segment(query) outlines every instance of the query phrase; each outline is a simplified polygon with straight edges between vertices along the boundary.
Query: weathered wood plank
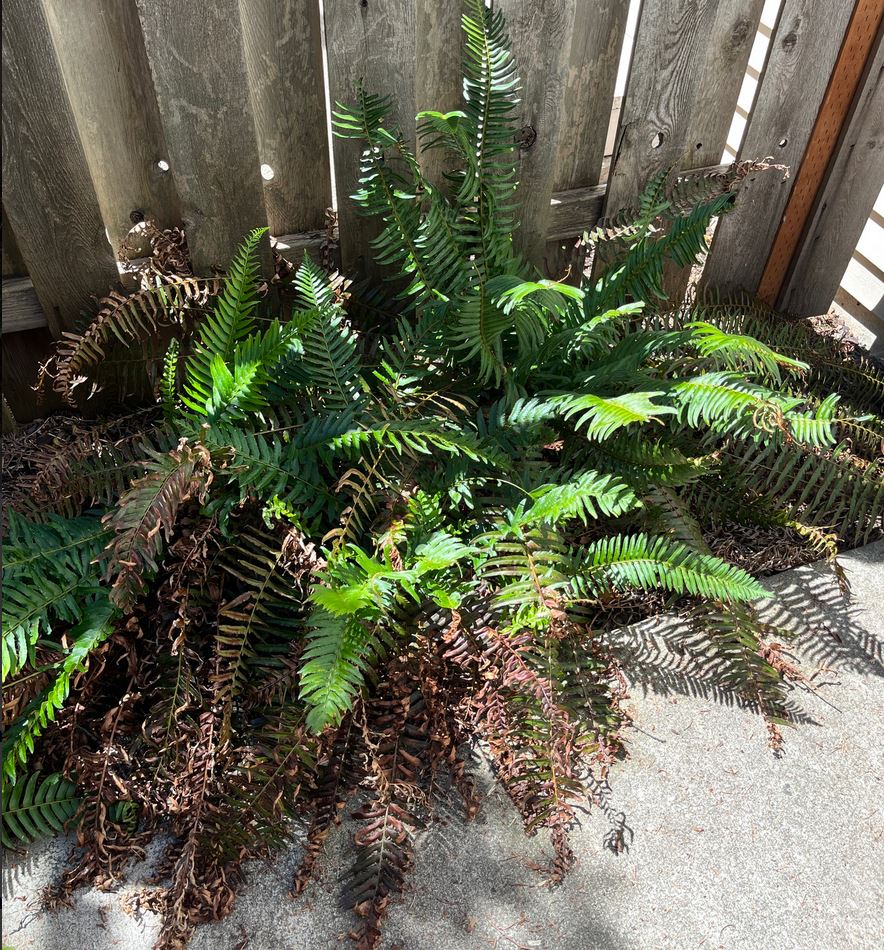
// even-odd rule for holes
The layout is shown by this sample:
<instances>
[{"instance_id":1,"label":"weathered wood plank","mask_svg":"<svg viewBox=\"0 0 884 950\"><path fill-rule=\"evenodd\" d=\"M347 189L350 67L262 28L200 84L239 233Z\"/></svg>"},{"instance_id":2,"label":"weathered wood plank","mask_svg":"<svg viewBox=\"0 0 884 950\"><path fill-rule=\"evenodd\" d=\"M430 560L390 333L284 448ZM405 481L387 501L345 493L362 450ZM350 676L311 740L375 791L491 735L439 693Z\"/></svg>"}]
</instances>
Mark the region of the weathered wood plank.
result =
<instances>
[{"instance_id":1,"label":"weathered wood plank","mask_svg":"<svg viewBox=\"0 0 884 950\"><path fill-rule=\"evenodd\" d=\"M851 12L853 3L832 3L827 0L785 0L772 38L767 61L738 158L748 160L774 156L776 161L796 169L802 160ZM736 209L720 221L703 274L703 285L726 293L741 290L756 292L794 180L774 171L750 175L743 184Z\"/></svg>"},{"instance_id":2,"label":"weathered wood plank","mask_svg":"<svg viewBox=\"0 0 884 950\"><path fill-rule=\"evenodd\" d=\"M45 328L47 324L46 316L40 305L31 279L27 277L2 279L2 314L0 318L3 334L38 328Z\"/></svg>"},{"instance_id":3,"label":"weathered wood plank","mask_svg":"<svg viewBox=\"0 0 884 950\"><path fill-rule=\"evenodd\" d=\"M42 5L25 0L6 0L3 7L2 72L3 89L2 122L4 209L15 232L18 245L53 334L73 324L81 308L89 306L91 295L105 292L116 280L116 270L80 138L73 118Z\"/></svg>"},{"instance_id":4,"label":"weathered wood plank","mask_svg":"<svg viewBox=\"0 0 884 950\"><path fill-rule=\"evenodd\" d=\"M564 125L561 132L555 163L554 189L558 191L597 185L600 178L629 4L623 0L596 0L578 4L568 46L564 98ZM532 64L528 63L522 68L530 70Z\"/></svg>"},{"instance_id":5,"label":"weathered wood plank","mask_svg":"<svg viewBox=\"0 0 884 950\"><path fill-rule=\"evenodd\" d=\"M2 278L25 276L28 273L12 229L4 209L2 215Z\"/></svg>"},{"instance_id":6,"label":"weathered wood plank","mask_svg":"<svg viewBox=\"0 0 884 950\"><path fill-rule=\"evenodd\" d=\"M625 0L597 0L578 4L569 43L563 107L564 116L554 168L554 186L556 191L595 186L601 179L612 106L629 5ZM550 276L559 277L570 271L575 280L580 276L582 262L575 250L576 234L563 234L560 239L548 242L545 251L545 270Z\"/></svg>"},{"instance_id":7,"label":"weathered wood plank","mask_svg":"<svg viewBox=\"0 0 884 950\"><path fill-rule=\"evenodd\" d=\"M361 80L368 92L392 96L393 111L390 122L398 124L409 143L414 146L416 105L415 84L415 1L409 0L325 0L324 9L330 97L333 109L336 102L354 103L357 83ZM369 242L378 232L378 221L358 216L349 195L355 191L359 175L360 142L336 137L333 141L336 192L342 264L345 269L378 273L372 260Z\"/></svg>"},{"instance_id":8,"label":"weathered wood plank","mask_svg":"<svg viewBox=\"0 0 884 950\"><path fill-rule=\"evenodd\" d=\"M699 53L702 58L702 69L687 123L686 140L679 166L680 170L689 170L720 162L727 143L727 138L765 0L729 0L718 6L708 35ZM669 261L664 270L664 286L670 300L680 301L687 290L692 267L681 268Z\"/></svg>"},{"instance_id":9,"label":"weathered wood plank","mask_svg":"<svg viewBox=\"0 0 884 950\"><path fill-rule=\"evenodd\" d=\"M161 171L157 163L166 158L166 148L136 8L132 3L115 0L44 0L44 7L101 211L112 245L117 248L137 221L152 219L162 228L178 224L178 204L171 176Z\"/></svg>"},{"instance_id":10,"label":"weathered wood plank","mask_svg":"<svg viewBox=\"0 0 884 950\"><path fill-rule=\"evenodd\" d=\"M720 6L715 0L658 0L643 4L637 27L629 77L621 111L606 200L605 214L610 215L625 207L633 206L647 180L669 166L682 166L694 145L690 140L691 124L704 70L708 38L713 32Z\"/></svg>"},{"instance_id":11,"label":"weathered wood plank","mask_svg":"<svg viewBox=\"0 0 884 950\"><path fill-rule=\"evenodd\" d=\"M225 267L245 234L252 228L267 225L260 167L246 71L238 0L216 0L211 4L181 3L174 0L137 0L146 46L164 130L171 171L179 196L191 255L196 273L208 273L212 267ZM264 243L265 268L269 269L269 242Z\"/></svg>"},{"instance_id":12,"label":"weathered wood plank","mask_svg":"<svg viewBox=\"0 0 884 950\"><path fill-rule=\"evenodd\" d=\"M564 105L569 74L570 42L575 26L577 0L537 0L529 4L517 0L498 0L497 6L507 15L507 25L512 42L512 50L522 82L518 112L521 128L517 135L519 143L518 187L516 199L520 205L519 227L514 236L516 245L526 259L542 269L550 211L550 202L556 182L556 161L559 153L565 119Z\"/></svg>"},{"instance_id":13,"label":"weathered wood plank","mask_svg":"<svg viewBox=\"0 0 884 950\"><path fill-rule=\"evenodd\" d=\"M321 43L321 20L318 0L240 0L245 56L262 173L267 219L272 234L283 234L323 227L326 208L331 206L331 184Z\"/></svg>"},{"instance_id":14,"label":"weathered wood plank","mask_svg":"<svg viewBox=\"0 0 884 950\"><path fill-rule=\"evenodd\" d=\"M780 309L802 316L826 313L835 295L884 180L884 40L879 30L877 47L821 190L800 246L778 302Z\"/></svg>"},{"instance_id":15,"label":"weathered wood plank","mask_svg":"<svg viewBox=\"0 0 884 950\"><path fill-rule=\"evenodd\" d=\"M795 175L794 183L758 287L758 297L772 306L779 295L829 168L835 157L838 141L846 126L861 85L866 68L874 54L881 27L884 22L884 4L879 0L857 0L854 10L800 166Z\"/></svg>"},{"instance_id":16,"label":"weathered wood plank","mask_svg":"<svg viewBox=\"0 0 884 950\"><path fill-rule=\"evenodd\" d=\"M764 0L729 0L720 4L712 24L712 31L706 39L704 63L689 123L688 147L681 164L682 169L692 169L720 162L727 143L727 138L764 5Z\"/></svg>"},{"instance_id":17,"label":"weathered wood plank","mask_svg":"<svg viewBox=\"0 0 884 950\"><path fill-rule=\"evenodd\" d=\"M464 35L461 25L462 2L440 3L436 0L417 0L415 17L415 52L416 60L415 93L416 112L433 110L447 112L462 108L462 51ZM423 149L419 149L419 157L423 173L431 181L440 186L444 184L444 173L457 165L445 149Z\"/></svg>"}]
</instances>

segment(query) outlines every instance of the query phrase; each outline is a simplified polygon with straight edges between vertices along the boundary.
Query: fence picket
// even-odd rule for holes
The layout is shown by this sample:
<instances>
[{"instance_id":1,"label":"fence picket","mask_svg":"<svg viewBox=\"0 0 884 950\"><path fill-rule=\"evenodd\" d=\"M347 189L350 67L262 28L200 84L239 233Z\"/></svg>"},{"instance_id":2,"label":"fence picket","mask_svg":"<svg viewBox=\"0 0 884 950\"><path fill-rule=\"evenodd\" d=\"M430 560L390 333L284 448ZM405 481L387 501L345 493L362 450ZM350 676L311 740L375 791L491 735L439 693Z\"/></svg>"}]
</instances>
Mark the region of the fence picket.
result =
<instances>
[{"instance_id":1,"label":"fence picket","mask_svg":"<svg viewBox=\"0 0 884 950\"><path fill-rule=\"evenodd\" d=\"M137 0L168 151L168 160L179 196L192 260L197 273L208 273L213 266L225 267L247 231L267 224L255 131L245 67L239 0L217 0L209 4L177 2L173 0ZM269 242L264 249L265 267L269 268Z\"/></svg>"},{"instance_id":2,"label":"fence picket","mask_svg":"<svg viewBox=\"0 0 884 950\"><path fill-rule=\"evenodd\" d=\"M872 58L853 110L832 162L824 185L816 200L815 207L778 302L780 308L796 315L812 315L826 312L835 296L884 179L884 41L883 30L879 30L877 49Z\"/></svg>"},{"instance_id":3,"label":"fence picket","mask_svg":"<svg viewBox=\"0 0 884 950\"><path fill-rule=\"evenodd\" d=\"M556 191L592 187L600 182L610 118L629 4L618 0L604 2L578 3L568 54L563 109L564 118L554 165ZM582 261L575 252L575 242L579 235L574 234L557 241L548 241L546 247L546 271L552 277L562 277L570 266L573 279L580 277Z\"/></svg>"},{"instance_id":4,"label":"fence picket","mask_svg":"<svg viewBox=\"0 0 884 950\"><path fill-rule=\"evenodd\" d=\"M771 42L768 57L738 159L756 160L771 156L794 170L801 162L851 14L852 3L832 3L827 0L785 0ZM701 284L725 293L742 290L756 292L794 181L776 170L748 175L742 186L736 209L722 219L716 230Z\"/></svg>"},{"instance_id":5,"label":"fence picket","mask_svg":"<svg viewBox=\"0 0 884 950\"><path fill-rule=\"evenodd\" d=\"M326 208L332 204L321 42L321 24L318 0L240 0L245 56L261 165L268 224L274 236L319 229L324 225Z\"/></svg>"},{"instance_id":6,"label":"fence picket","mask_svg":"<svg viewBox=\"0 0 884 950\"><path fill-rule=\"evenodd\" d=\"M416 6L415 35L415 52L416 64L415 89L416 111L433 110L447 112L462 108L462 75L460 51L464 36L461 25L461 5L457 3L441 3L419 0ZM418 150L423 172L434 184L444 185L444 172L452 169L457 165L444 149Z\"/></svg>"},{"instance_id":7,"label":"fence picket","mask_svg":"<svg viewBox=\"0 0 884 950\"><path fill-rule=\"evenodd\" d=\"M42 6L27 0L6 0L3 11L2 74L3 205L53 335L72 325L82 309L90 305L92 295L105 292L117 279L117 271L107 238L80 137L68 101L63 80Z\"/></svg>"},{"instance_id":8,"label":"fence picket","mask_svg":"<svg viewBox=\"0 0 884 950\"><path fill-rule=\"evenodd\" d=\"M113 0L43 0L69 98L111 244L117 249L137 221L152 218L161 227L173 226L178 220L177 198L170 175L162 175L156 163L167 155L138 16L134 5ZM148 250L143 244L133 248L135 256Z\"/></svg>"},{"instance_id":9,"label":"fence picket","mask_svg":"<svg viewBox=\"0 0 884 950\"><path fill-rule=\"evenodd\" d=\"M686 143L679 166L682 171L693 170L720 162L727 144L727 138L765 0L731 0L717 7L709 35L705 38L702 69L687 124ZM692 267L681 268L668 261L664 271L664 287L671 300L681 300L688 286Z\"/></svg>"},{"instance_id":10,"label":"fence picket","mask_svg":"<svg viewBox=\"0 0 884 950\"><path fill-rule=\"evenodd\" d=\"M498 6L506 15L514 55L518 64L531 64L529 75L523 70L518 114L522 125L516 137L519 143L518 192L520 227L514 235L517 247L526 259L542 268L546 242L545 238L551 218L550 202L554 189L556 173L556 161L561 141L570 52L569 41L574 29L578 0L545 0L529 4L516 0L499 0Z\"/></svg>"},{"instance_id":11,"label":"fence picket","mask_svg":"<svg viewBox=\"0 0 884 950\"><path fill-rule=\"evenodd\" d=\"M414 146L416 104L415 87L415 0L372 0L366 4L358 0L325 0L324 10L327 48L330 97L333 110L337 101L354 103L357 83L361 80L367 92L392 96L392 123L398 124L407 140ZM360 142L335 137L333 143L341 260L345 269L376 273L368 243L379 231L377 220L359 217L349 196L355 190L359 175Z\"/></svg>"}]
</instances>

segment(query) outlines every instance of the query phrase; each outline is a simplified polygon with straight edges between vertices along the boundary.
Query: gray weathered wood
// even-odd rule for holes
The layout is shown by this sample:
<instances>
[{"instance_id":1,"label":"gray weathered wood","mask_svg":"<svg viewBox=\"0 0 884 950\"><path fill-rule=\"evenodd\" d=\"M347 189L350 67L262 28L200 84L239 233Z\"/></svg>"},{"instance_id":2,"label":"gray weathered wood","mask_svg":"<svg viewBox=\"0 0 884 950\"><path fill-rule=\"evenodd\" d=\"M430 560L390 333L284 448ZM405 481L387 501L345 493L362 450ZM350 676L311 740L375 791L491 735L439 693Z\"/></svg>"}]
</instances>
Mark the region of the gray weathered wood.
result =
<instances>
[{"instance_id":1,"label":"gray weathered wood","mask_svg":"<svg viewBox=\"0 0 884 950\"><path fill-rule=\"evenodd\" d=\"M561 133L555 164L554 188L558 191L599 184L600 177L629 4L627 0L586 0L578 5L568 47L567 72L565 80L564 107L565 122Z\"/></svg>"},{"instance_id":2,"label":"gray weathered wood","mask_svg":"<svg viewBox=\"0 0 884 950\"><path fill-rule=\"evenodd\" d=\"M27 0L8 0L3 4L2 81L3 206L16 235L18 245L51 329L57 335L74 321L82 308L90 306L91 295L103 293L116 282L116 266L106 235L80 138L73 118L42 6Z\"/></svg>"},{"instance_id":3,"label":"gray weathered wood","mask_svg":"<svg viewBox=\"0 0 884 950\"><path fill-rule=\"evenodd\" d=\"M765 0L729 0L719 4L711 25L711 31L702 47L703 65L692 108L687 119L686 142L679 165L682 170L693 169L720 162L727 143L727 138ZM692 270L690 266L681 268L668 261L664 271L664 286L670 300L680 301L686 292Z\"/></svg>"},{"instance_id":4,"label":"gray weathered wood","mask_svg":"<svg viewBox=\"0 0 884 950\"><path fill-rule=\"evenodd\" d=\"M318 0L240 0L245 55L260 161L272 170L272 178L264 180L263 187L268 223L272 234L276 235L323 227L326 208L331 206L331 184L321 43L321 20Z\"/></svg>"},{"instance_id":5,"label":"gray weathered wood","mask_svg":"<svg viewBox=\"0 0 884 950\"><path fill-rule=\"evenodd\" d=\"M2 289L2 334L23 331L47 326L47 320L39 302L31 279L26 277L3 278Z\"/></svg>"},{"instance_id":6,"label":"gray weathered wood","mask_svg":"<svg viewBox=\"0 0 884 950\"><path fill-rule=\"evenodd\" d=\"M462 51L464 35L461 25L462 2L440 3L436 0L417 0L415 11L415 55L416 59L415 92L416 112L431 110L446 112L462 108ZM419 157L423 173L428 179L438 185L444 185L443 173L457 166L445 149L423 149L419 148Z\"/></svg>"},{"instance_id":7,"label":"gray weathered wood","mask_svg":"<svg viewBox=\"0 0 884 950\"><path fill-rule=\"evenodd\" d=\"M884 41L879 34L877 45L838 146L777 305L785 311L803 316L825 313L831 304L884 180Z\"/></svg>"},{"instance_id":8,"label":"gray weathered wood","mask_svg":"<svg viewBox=\"0 0 884 950\"><path fill-rule=\"evenodd\" d=\"M118 247L138 220L153 219L161 228L178 224L178 206L171 175L162 172L156 163L167 158L160 117L154 94L138 16L134 4L117 0L43 0L48 22L103 217L112 245Z\"/></svg>"},{"instance_id":9,"label":"gray weathered wood","mask_svg":"<svg viewBox=\"0 0 884 950\"><path fill-rule=\"evenodd\" d=\"M712 34L719 10L718 0L656 0L643 4L637 27L628 82L621 110L610 174L605 213L610 215L625 207L631 207L648 179L669 166L681 166L690 152L691 122L703 75L708 38Z\"/></svg>"},{"instance_id":10,"label":"gray weathered wood","mask_svg":"<svg viewBox=\"0 0 884 950\"><path fill-rule=\"evenodd\" d=\"M537 0L529 4L516 0L498 0L497 6L506 14L513 52L521 80L520 102L517 113L521 127L517 137L520 141L518 174L519 186L516 199L520 205L520 226L514 237L516 245L525 258L539 267L543 266L546 233L549 225L550 201L555 186L556 166L565 119L564 105L569 74L570 41L574 28L578 0Z\"/></svg>"},{"instance_id":11,"label":"gray weathered wood","mask_svg":"<svg viewBox=\"0 0 884 950\"><path fill-rule=\"evenodd\" d=\"M738 158L749 160L773 156L777 162L797 169L807 145L852 11L853 3L833 3L828 0L785 0L773 35L766 64ZM741 290L756 292L794 181L775 171L751 174L742 185L737 207L718 224L703 276L703 285L726 293Z\"/></svg>"},{"instance_id":12,"label":"gray weathered wood","mask_svg":"<svg viewBox=\"0 0 884 950\"><path fill-rule=\"evenodd\" d=\"M564 116L554 168L554 186L557 191L595 186L601 179L608 130L629 4L626 0L587 0L578 4L569 43L563 107ZM582 271L580 252L575 252L576 234L563 234L559 240L548 242L545 250L547 274L556 278L570 271L576 282Z\"/></svg>"},{"instance_id":13,"label":"gray weathered wood","mask_svg":"<svg viewBox=\"0 0 884 950\"><path fill-rule=\"evenodd\" d=\"M413 146L415 142L415 0L338 0L337 0L325 0L324 7L330 97L333 109L337 100L351 105L356 100L356 85L361 80L369 93L392 96L391 124L398 124L407 141ZM360 141L335 137L333 141L335 179L342 264L345 269L377 273L368 243L379 231L378 221L359 216L350 198L359 180Z\"/></svg>"},{"instance_id":14,"label":"gray weathered wood","mask_svg":"<svg viewBox=\"0 0 884 950\"><path fill-rule=\"evenodd\" d=\"M706 39L704 63L690 119L688 138L688 148L681 164L682 169L692 169L720 162L727 143L727 139L764 5L764 0L730 0L720 3L712 25L712 31Z\"/></svg>"},{"instance_id":15,"label":"gray weathered wood","mask_svg":"<svg viewBox=\"0 0 884 950\"><path fill-rule=\"evenodd\" d=\"M2 278L26 276L27 272L26 267L17 243L14 233L3 209L2 214Z\"/></svg>"},{"instance_id":16,"label":"gray weathered wood","mask_svg":"<svg viewBox=\"0 0 884 950\"><path fill-rule=\"evenodd\" d=\"M263 199L262 181L243 50L243 42L238 0L215 0L211 3L182 3L175 0L137 0L147 51L161 115L172 174L179 195L194 269L205 274L213 267L225 267L246 232L267 222ZM269 242L264 242L264 265L269 268Z\"/></svg>"}]
</instances>

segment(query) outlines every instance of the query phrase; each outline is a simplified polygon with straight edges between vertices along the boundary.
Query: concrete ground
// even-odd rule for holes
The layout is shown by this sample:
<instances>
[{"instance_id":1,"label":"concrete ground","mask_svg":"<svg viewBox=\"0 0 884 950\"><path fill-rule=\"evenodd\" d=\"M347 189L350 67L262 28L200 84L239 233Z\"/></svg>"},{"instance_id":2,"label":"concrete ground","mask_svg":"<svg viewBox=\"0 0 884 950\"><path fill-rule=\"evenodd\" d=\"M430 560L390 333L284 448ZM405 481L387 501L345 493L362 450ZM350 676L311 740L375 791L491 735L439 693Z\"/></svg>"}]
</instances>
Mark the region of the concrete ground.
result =
<instances>
[{"instance_id":1,"label":"concrete ground","mask_svg":"<svg viewBox=\"0 0 884 950\"><path fill-rule=\"evenodd\" d=\"M619 644L635 658L629 704L634 717L629 759L614 767L606 809L594 808L573 840L580 863L561 888L550 892L527 865L544 857L543 838L526 839L514 811L480 768L479 777L490 793L478 817L470 826L453 819L420 842L409 894L389 911L384 950L461 950L539 948L546 950L622 950L629 948L835 949L884 947L884 541L843 557L853 588L852 603L846 604L825 567L813 565L779 575L768 583L776 596L768 615L801 631L796 650L806 671L816 671L817 693L796 691L796 700L814 722L786 731L785 755L777 760L768 749L764 722L724 700L702 676L678 675L684 661L667 649L673 622L659 618L627 631ZM347 862L348 830L344 827L331 842L321 877L296 901L286 896L299 855L297 847L271 865L256 864L230 918L197 931L193 950L322 950L345 945L349 918L337 909L338 877ZM127 916L120 907L121 893L83 892L74 907L49 916L34 908L33 895L59 872L67 844L53 841L10 861L4 876L3 943L19 950L147 950L158 929L153 915ZM617 856L603 846L614 816L623 813L629 849Z\"/></svg>"}]
</instances>

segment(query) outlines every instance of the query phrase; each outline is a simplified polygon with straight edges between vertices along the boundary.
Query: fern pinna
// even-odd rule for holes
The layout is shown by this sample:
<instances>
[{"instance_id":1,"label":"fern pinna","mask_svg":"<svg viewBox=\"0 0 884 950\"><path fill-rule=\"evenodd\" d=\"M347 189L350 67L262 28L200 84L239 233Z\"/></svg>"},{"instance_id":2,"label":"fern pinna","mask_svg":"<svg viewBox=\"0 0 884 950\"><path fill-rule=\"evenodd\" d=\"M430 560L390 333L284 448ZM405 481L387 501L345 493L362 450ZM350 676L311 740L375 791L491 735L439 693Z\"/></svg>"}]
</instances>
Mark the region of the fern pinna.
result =
<instances>
[{"instance_id":1,"label":"fern pinna","mask_svg":"<svg viewBox=\"0 0 884 950\"><path fill-rule=\"evenodd\" d=\"M292 889L306 886L327 832L357 792L355 864L345 889L357 946L376 946L384 914L414 858L414 838L436 810L458 800L468 817L478 808L465 759L470 743L481 744L531 834L545 828L551 841L550 880L559 881L574 861L567 839L592 776L605 773L621 740L623 676L603 634L627 620L668 606L682 610L718 684L766 716L776 747L794 714L786 693L789 668L751 607L766 591L746 569L715 556L711 542L721 524L775 525L826 556L880 533L884 496L881 466L881 371L749 302L666 301L664 262L687 265L700 259L709 222L732 206L741 171L696 182L658 176L630 208L586 236L608 265L576 287L542 277L514 249L517 79L502 14L467 0L463 108L418 116L423 147L451 153L445 182L428 182L410 146L389 120L390 102L360 87L354 105L337 104L337 131L364 143L356 205L382 221L374 252L390 275L387 291L366 293L305 258L278 299L293 302L274 314L259 288L260 229L250 234L211 296L167 296L181 331L164 352L156 412L90 430L72 446L53 448L12 494L18 511L8 512L4 573L3 675L9 697L2 763L10 838L56 830L77 812L86 856L65 878L68 889L90 878L116 879L120 855L165 819L179 836L168 854L169 885L144 898L166 915L159 946L179 947L200 920L229 911L242 860L284 842L295 819L308 823L305 857ZM105 311L87 344L66 343L59 355L61 380L81 374L113 319ZM119 339L134 340L158 322L120 318Z\"/></svg>"}]
</instances>

